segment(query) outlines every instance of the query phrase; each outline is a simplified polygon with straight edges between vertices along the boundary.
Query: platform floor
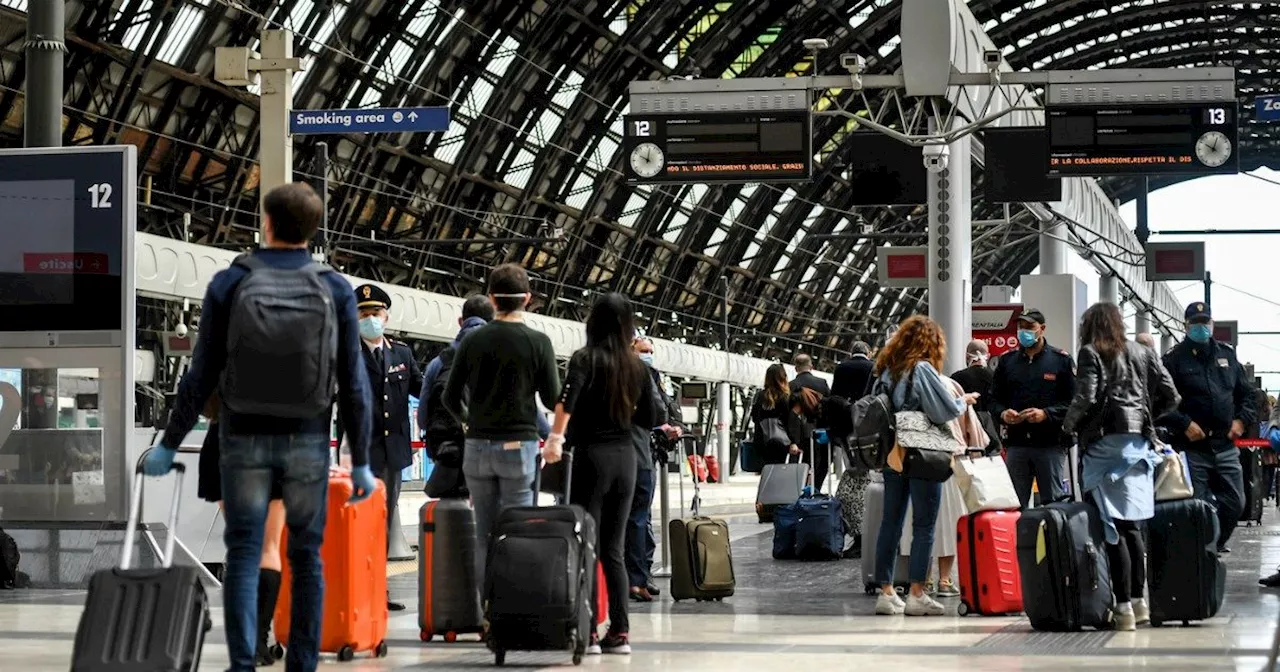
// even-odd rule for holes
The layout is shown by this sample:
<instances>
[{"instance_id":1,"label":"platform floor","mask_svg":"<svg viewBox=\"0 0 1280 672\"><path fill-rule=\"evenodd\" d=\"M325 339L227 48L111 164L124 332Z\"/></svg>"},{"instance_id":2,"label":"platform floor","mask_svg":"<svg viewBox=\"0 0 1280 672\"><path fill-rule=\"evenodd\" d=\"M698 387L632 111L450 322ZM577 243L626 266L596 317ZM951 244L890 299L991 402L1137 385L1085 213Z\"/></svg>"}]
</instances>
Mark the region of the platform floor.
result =
<instances>
[{"instance_id":1,"label":"platform floor","mask_svg":"<svg viewBox=\"0 0 1280 672\"><path fill-rule=\"evenodd\" d=\"M1135 633L1090 632L1066 634L1033 633L1024 618L941 617L935 618L877 617L872 614L873 600L862 593L858 561L802 564L776 562L769 557L770 530L754 523L735 522L732 529L739 585L737 595L722 603L673 603L664 595L659 603L632 606L633 656L586 659L585 666L608 669L717 670L749 671L838 669L1031 671L1146 668L1162 670L1261 670L1280 610L1280 592L1258 588L1256 579L1280 563L1280 515L1269 505L1264 526L1238 529L1231 543L1227 600L1222 615L1192 627L1143 628ZM0 648L6 659L28 672L66 671L84 593L76 591L0 591ZM399 670L472 670L490 667L493 657L476 642L422 644L417 640L416 573L393 569L391 583L394 596L410 604L410 611L392 615L389 658L339 663L329 656L321 669L372 672ZM524 670L572 669L567 655L511 653L506 666ZM214 624L200 670L217 671L226 668L220 608L214 608Z\"/></svg>"}]
</instances>

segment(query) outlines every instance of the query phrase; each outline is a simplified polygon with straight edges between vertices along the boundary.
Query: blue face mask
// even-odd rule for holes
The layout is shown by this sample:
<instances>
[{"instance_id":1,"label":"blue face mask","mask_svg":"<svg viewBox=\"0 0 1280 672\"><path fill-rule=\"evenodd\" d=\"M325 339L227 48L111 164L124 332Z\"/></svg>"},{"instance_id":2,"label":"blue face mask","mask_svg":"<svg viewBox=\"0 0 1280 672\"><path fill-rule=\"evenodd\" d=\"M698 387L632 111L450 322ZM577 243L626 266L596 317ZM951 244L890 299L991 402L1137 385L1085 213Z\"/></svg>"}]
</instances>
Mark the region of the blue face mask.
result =
<instances>
[{"instance_id":1,"label":"blue face mask","mask_svg":"<svg viewBox=\"0 0 1280 672\"><path fill-rule=\"evenodd\" d=\"M1019 329L1017 335L1019 344L1024 348L1030 348L1035 346L1038 341L1038 338L1034 330L1024 329Z\"/></svg>"},{"instance_id":2,"label":"blue face mask","mask_svg":"<svg viewBox=\"0 0 1280 672\"><path fill-rule=\"evenodd\" d=\"M654 355L651 353L640 353L638 356L639 358L646 366L653 367L654 363Z\"/></svg>"},{"instance_id":3,"label":"blue face mask","mask_svg":"<svg viewBox=\"0 0 1280 672\"><path fill-rule=\"evenodd\" d=\"M1212 339L1212 329L1210 325L1206 324L1193 324L1188 327L1187 336L1193 342L1200 344L1206 344Z\"/></svg>"},{"instance_id":4,"label":"blue face mask","mask_svg":"<svg viewBox=\"0 0 1280 672\"><path fill-rule=\"evenodd\" d=\"M383 336L384 326L381 318L377 316L371 316L360 319L359 324L359 332L362 338L372 341L379 339Z\"/></svg>"}]
</instances>

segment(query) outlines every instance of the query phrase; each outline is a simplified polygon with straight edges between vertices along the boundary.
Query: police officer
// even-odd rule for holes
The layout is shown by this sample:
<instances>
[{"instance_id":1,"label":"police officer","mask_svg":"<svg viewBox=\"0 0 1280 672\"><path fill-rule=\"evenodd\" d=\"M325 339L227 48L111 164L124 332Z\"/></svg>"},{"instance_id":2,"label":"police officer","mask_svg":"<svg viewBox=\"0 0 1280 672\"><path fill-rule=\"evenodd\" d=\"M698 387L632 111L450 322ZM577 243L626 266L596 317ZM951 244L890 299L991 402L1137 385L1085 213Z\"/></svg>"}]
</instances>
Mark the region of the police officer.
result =
<instances>
[{"instance_id":1,"label":"police officer","mask_svg":"<svg viewBox=\"0 0 1280 672\"><path fill-rule=\"evenodd\" d=\"M1187 338L1165 354L1163 359L1183 400L1177 410L1158 419L1158 424L1168 429L1175 447L1188 455L1196 497L1216 502L1219 526L1218 552L1228 552L1226 544L1237 524L1244 507L1243 472L1235 442L1257 420L1253 390L1233 348L1227 344L1213 339L1213 322L1210 307L1201 301L1186 307Z\"/></svg>"},{"instance_id":2,"label":"police officer","mask_svg":"<svg viewBox=\"0 0 1280 672\"><path fill-rule=\"evenodd\" d=\"M389 547L392 534L399 534L397 509L401 486L401 471L412 463L412 452L408 400L410 395L417 397L422 387L422 376L409 345L383 336L392 298L376 285L366 284L356 288L357 307L359 314L359 330L364 346L364 356L373 394L373 436L370 445L370 466L374 474L383 479L386 487L388 512L387 521ZM405 610L405 605L388 601L390 611Z\"/></svg>"},{"instance_id":3,"label":"police officer","mask_svg":"<svg viewBox=\"0 0 1280 672\"><path fill-rule=\"evenodd\" d=\"M989 405L991 415L1007 428L1006 451L1007 467L1023 508L1030 505L1033 479L1039 487L1043 502L1060 501L1070 495L1065 484L1067 449L1062 430L1062 421L1074 394L1074 363L1068 352L1047 343L1044 334L1046 322L1042 311L1031 309L1019 316L1017 337L1019 348L1001 357L993 376Z\"/></svg>"}]
</instances>

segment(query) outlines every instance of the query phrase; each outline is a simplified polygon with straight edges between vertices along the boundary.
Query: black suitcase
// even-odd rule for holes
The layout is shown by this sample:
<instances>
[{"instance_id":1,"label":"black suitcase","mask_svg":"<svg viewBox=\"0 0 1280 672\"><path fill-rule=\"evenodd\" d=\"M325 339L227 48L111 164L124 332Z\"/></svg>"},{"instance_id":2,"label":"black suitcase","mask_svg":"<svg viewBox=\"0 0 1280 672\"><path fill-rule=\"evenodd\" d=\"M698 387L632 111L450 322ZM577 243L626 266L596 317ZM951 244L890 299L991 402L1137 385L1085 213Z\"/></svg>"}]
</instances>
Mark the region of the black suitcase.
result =
<instances>
[{"instance_id":1,"label":"black suitcase","mask_svg":"<svg viewBox=\"0 0 1280 672\"><path fill-rule=\"evenodd\" d=\"M1216 553L1219 523L1214 506L1198 498L1155 503L1155 515L1147 524L1147 540L1149 601L1152 625L1157 627L1166 622L1181 620L1184 624L1213 617L1222 606L1225 594L1226 569Z\"/></svg>"},{"instance_id":2,"label":"black suitcase","mask_svg":"<svg viewBox=\"0 0 1280 672\"><path fill-rule=\"evenodd\" d=\"M594 597L597 558L595 521L579 505L512 507L502 510L489 539L483 602L487 624L486 643L495 656L495 665L504 665L507 650L540 651L563 650L571 652L575 665L580 665L594 628L592 604ZM565 498L568 502L572 469L572 453L564 453ZM534 492L540 492L541 468L535 470Z\"/></svg>"},{"instance_id":3,"label":"black suitcase","mask_svg":"<svg viewBox=\"0 0 1280 672\"><path fill-rule=\"evenodd\" d=\"M455 642L458 634L482 632L483 617L480 605L480 593L476 567L476 523L470 502L465 499L439 499L426 502L420 509L419 552L418 574L419 580L419 624L421 641L431 641L438 633L448 642Z\"/></svg>"},{"instance_id":4,"label":"black suitcase","mask_svg":"<svg viewBox=\"0 0 1280 672\"><path fill-rule=\"evenodd\" d=\"M141 460L135 472L130 510L120 567L97 572L90 579L87 597L74 640L71 672L195 672L199 666L205 634L212 627L207 596L196 567L172 567L183 465L175 462L173 469L178 472L179 482L175 488L162 567L150 569L131 569L130 565L137 531L143 479Z\"/></svg>"},{"instance_id":5,"label":"black suitcase","mask_svg":"<svg viewBox=\"0 0 1280 672\"><path fill-rule=\"evenodd\" d=\"M1111 627L1114 600L1101 522L1090 505L1077 502L1060 502L1024 511L1017 525L1017 552L1024 599L1024 609L1034 629L1042 631L1077 631L1085 627L1104 629Z\"/></svg>"},{"instance_id":6,"label":"black suitcase","mask_svg":"<svg viewBox=\"0 0 1280 672\"><path fill-rule=\"evenodd\" d=\"M1261 524L1263 515L1264 501L1266 493L1265 481L1263 477L1262 452L1260 448L1242 447L1239 451L1243 474L1244 494L1244 506L1239 520L1248 524Z\"/></svg>"}]
</instances>

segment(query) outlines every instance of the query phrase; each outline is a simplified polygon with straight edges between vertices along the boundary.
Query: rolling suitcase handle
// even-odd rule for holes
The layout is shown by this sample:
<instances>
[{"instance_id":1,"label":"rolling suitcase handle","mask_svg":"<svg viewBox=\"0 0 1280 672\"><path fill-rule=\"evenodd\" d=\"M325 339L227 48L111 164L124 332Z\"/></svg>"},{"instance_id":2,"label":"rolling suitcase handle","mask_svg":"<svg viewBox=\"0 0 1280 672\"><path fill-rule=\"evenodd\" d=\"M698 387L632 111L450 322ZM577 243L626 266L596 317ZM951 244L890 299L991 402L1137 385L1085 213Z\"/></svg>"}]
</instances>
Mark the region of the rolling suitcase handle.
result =
<instances>
[{"instance_id":1,"label":"rolling suitcase handle","mask_svg":"<svg viewBox=\"0 0 1280 672\"><path fill-rule=\"evenodd\" d=\"M130 568L140 515L144 478L143 465L146 458L154 448L149 448L142 453L135 468L130 505L130 510L126 528L120 567L126 570ZM183 478L185 474L185 465L175 461L170 468L171 472L177 471L178 477L170 509L168 532L163 555L161 561L164 568L171 568L175 550L176 533Z\"/></svg>"},{"instance_id":2,"label":"rolling suitcase handle","mask_svg":"<svg viewBox=\"0 0 1280 672\"><path fill-rule=\"evenodd\" d=\"M563 450L562 457L559 463L563 464L564 476L563 503L568 504L570 500L573 460L573 450ZM536 505L538 495L541 491L542 475L543 468L550 465L542 458L540 451L535 461L535 471L533 484L534 504Z\"/></svg>"},{"instance_id":3,"label":"rolling suitcase handle","mask_svg":"<svg viewBox=\"0 0 1280 672\"><path fill-rule=\"evenodd\" d=\"M690 506L692 517L698 518L700 509L700 483L699 483L696 469L691 467L690 471L694 486L694 492ZM697 445L697 437L690 435L682 435L678 440L683 443L691 443L692 452L690 454L696 453ZM689 452L691 448L686 448L685 452Z\"/></svg>"}]
</instances>

